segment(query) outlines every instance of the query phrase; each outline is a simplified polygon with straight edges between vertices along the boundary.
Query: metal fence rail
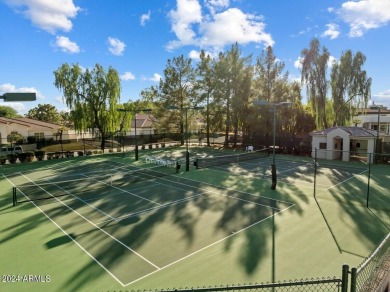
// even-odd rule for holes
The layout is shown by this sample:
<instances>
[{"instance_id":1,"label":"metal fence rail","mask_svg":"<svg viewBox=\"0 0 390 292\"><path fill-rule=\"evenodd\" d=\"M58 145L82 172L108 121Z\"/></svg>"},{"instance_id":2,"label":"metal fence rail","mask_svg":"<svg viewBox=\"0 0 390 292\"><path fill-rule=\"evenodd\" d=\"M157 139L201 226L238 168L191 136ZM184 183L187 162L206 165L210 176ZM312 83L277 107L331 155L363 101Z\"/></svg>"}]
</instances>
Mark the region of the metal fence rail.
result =
<instances>
[{"instance_id":1,"label":"metal fence rail","mask_svg":"<svg viewBox=\"0 0 390 292\"><path fill-rule=\"evenodd\" d=\"M370 256L366 258L364 262L358 266L356 273L356 291L360 292L363 291L371 292L372 291L380 291L382 286L386 278L389 277L390 271L390 232L378 247L372 252Z\"/></svg>"}]
</instances>

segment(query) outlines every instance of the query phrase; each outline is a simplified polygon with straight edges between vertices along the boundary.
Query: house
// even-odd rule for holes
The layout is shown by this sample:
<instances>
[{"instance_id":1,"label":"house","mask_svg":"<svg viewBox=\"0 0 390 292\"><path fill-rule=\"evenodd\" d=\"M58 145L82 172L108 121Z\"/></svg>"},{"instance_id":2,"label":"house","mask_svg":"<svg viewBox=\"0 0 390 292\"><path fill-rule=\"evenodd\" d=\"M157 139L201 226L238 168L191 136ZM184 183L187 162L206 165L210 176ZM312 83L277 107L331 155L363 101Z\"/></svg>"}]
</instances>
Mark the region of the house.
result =
<instances>
[{"instance_id":1,"label":"house","mask_svg":"<svg viewBox=\"0 0 390 292\"><path fill-rule=\"evenodd\" d=\"M354 118L355 126L366 128L366 129L377 130L379 129L379 131L390 135L390 111L385 107L373 103L366 109L362 109L358 110L356 115Z\"/></svg>"},{"instance_id":2,"label":"house","mask_svg":"<svg viewBox=\"0 0 390 292\"><path fill-rule=\"evenodd\" d=\"M63 126L32 119L24 117L20 118L14 118L0 117L0 138L1 144L8 144L7 138L12 132L16 132L22 136L26 139L31 136L38 138L51 138L55 139L60 136L58 135L62 129L62 139L65 140L74 139L89 138L93 137L93 133L88 132L81 135L73 130L63 129Z\"/></svg>"},{"instance_id":3,"label":"house","mask_svg":"<svg viewBox=\"0 0 390 292\"><path fill-rule=\"evenodd\" d=\"M136 118L131 120L131 127L130 131L126 132L127 137L128 136L134 136L136 131L137 136L146 135L153 135L154 133L153 123L154 119L153 115L149 114L136 114Z\"/></svg>"},{"instance_id":4,"label":"house","mask_svg":"<svg viewBox=\"0 0 390 292\"><path fill-rule=\"evenodd\" d=\"M364 155L368 153L375 153L377 140L384 140L389 138L389 135L375 130L367 129L360 127L334 127L323 130L311 132L312 140L312 157L314 158L316 153L319 159L335 160L339 159L343 161L349 161L351 154L356 155L360 154ZM320 149L317 151L314 149Z\"/></svg>"}]
</instances>

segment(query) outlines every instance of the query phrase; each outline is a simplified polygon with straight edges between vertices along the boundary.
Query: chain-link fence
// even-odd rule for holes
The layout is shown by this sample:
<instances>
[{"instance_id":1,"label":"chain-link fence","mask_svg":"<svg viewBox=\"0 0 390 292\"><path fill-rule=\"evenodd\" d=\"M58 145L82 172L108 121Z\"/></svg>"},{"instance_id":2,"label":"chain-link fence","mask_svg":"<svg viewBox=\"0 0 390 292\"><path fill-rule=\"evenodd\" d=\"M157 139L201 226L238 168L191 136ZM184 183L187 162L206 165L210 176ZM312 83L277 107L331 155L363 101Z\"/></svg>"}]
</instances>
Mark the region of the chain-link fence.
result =
<instances>
[{"instance_id":1,"label":"chain-link fence","mask_svg":"<svg viewBox=\"0 0 390 292\"><path fill-rule=\"evenodd\" d=\"M141 292L153 292L159 291L170 292L204 292L219 291L223 292L228 291L240 291L263 292L309 292L314 291L333 292L331 291L340 292L344 291L347 292L347 290L343 290L343 280L335 278L329 278L325 279L316 279L296 281L289 281L277 283L256 284L244 285L221 286L207 287L185 288L173 289L151 290L144 290ZM142 291L140 290L138 292Z\"/></svg>"},{"instance_id":2,"label":"chain-link fence","mask_svg":"<svg viewBox=\"0 0 390 292\"><path fill-rule=\"evenodd\" d=\"M385 291L389 291L390 279L390 232L379 246L367 257L363 263L359 265L356 271L356 276L353 277L353 280L356 279L352 284L355 288L357 292Z\"/></svg>"}]
</instances>

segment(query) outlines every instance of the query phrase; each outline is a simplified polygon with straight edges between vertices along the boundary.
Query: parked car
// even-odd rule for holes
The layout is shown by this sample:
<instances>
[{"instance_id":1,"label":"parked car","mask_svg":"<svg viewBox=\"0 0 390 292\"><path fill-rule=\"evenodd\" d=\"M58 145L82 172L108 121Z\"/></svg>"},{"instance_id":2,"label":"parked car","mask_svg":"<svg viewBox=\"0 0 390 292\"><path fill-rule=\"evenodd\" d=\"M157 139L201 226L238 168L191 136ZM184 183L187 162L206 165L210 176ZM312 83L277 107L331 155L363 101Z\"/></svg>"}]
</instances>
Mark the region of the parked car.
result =
<instances>
[{"instance_id":1,"label":"parked car","mask_svg":"<svg viewBox=\"0 0 390 292\"><path fill-rule=\"evenodd\" d=\"M8 146L4 146L0 148L2 149L1 150L0 155L4 155L13 154L23 153L24 152L22 146L13 146L15 147Z\"/></svg>"}]
</instances>

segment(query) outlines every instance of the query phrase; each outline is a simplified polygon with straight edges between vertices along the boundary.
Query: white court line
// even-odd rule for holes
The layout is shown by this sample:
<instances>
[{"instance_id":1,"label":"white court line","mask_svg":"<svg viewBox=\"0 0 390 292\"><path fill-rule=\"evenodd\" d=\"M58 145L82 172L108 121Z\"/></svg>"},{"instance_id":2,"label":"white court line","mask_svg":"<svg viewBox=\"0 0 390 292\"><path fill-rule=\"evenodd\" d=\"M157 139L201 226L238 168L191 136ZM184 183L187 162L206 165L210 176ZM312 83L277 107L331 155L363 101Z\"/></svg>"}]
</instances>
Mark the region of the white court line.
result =
<instances>
[{"instance_id":1,"label":"white court line","mask_svg":"<svg viewBox=\"0 0 390 292\"><path fill-rule=\"evenodd\" d=\"M141 196L139 196L129 191L125 190L122 189L117 187L103 182L96 179L92 177L87 176L83 174L82 175L86 177L94 180L100 183L111 186L113 188L121 191L122 192L126 193L139 198L143 200L148 201L154 204L161 206L162 205L158 203L151 200L149 200Z\"/></svg>"},{"instance_id":2,"label":"white court line","mask_svg":"<svg viewBox=\"0 0 390 292\"><path fill-rule=\"evenodd\" d=\"M90 204L84 200L73 194L63 188L59 186L54 182L49 181L51 180L45 180L48 181L54 185L58 188L62 190L73 197L84 203L97 211L102 214L112 219L112 220L116 220L116 219L103 211ZM42 187L39 188L43 189Z\"/></svg>"},{"instance_id":3,"label":"white court line","mask_svg":"<svg viewBox=\"0 0 390 292\"><path fill-rule=\"evenodd\" d=\"M161 206L158 206L150 208L133 213L125 214L120 216L116 218L116 222L140 215L154 210L158 210L175 205L183 202L188 201L195 198L203 196L202 194L199 194L194 196L171 202ZM112 222L114 220L107 220L105 221L103 221L95 224L100 224Z\"/></svg>"},{"instance_id":4,"label":"white court line","mask_svg":"<svg viewBox=\"0 0 390 292\"><path fill-rule=\"evenodd\" d=\"M110 271L101 263L91 254L80 244L71 236L61 227L48 215L38 206L32 201L29 201L46 217L58 228L69 238L82 250L94 261L101 267L110 275L120 284L125 288L125 284L122 282ZM14 185L3 173L3 175L10 184L14 187L16 187L15 183ZM27 199L29 198L24 194L23 194L26 198Z\"/></svg>"},{"instance_id":5,"label":"white court line","mask_svg":"<svg viewBox=\"0 0 390 292\"><path fill-rule=\"evenodd\" d=\"M125 284L125 287L126 286L130 285L147 277L156 273L157 272L167 268L182 261L211 247L225 240L254 226L270 218L271 218L277 214L282 212L294 206L294 204L274 214L256 222L236 232L216 241L200 249L177 260L166 265L161 267L158 271L154 271L150 273L131 282Z\"/></svg>"},{"instance_id":6,"label":"white court line","mask_svg":"<svg viewBox=\"0 0 390 292\"><path fill-rule=\"evenodd\" d=\"M89 223L97 229L99 230L117 242L128 250L132 252L139 257L157 269L161 269L160 268L149 260L144 257L140 254L126 245L122 242L113 236L102 229L94 223L75 210L71 207L66 204L60 200L57 199L59 198L54 197L56 200L67 208L72 211L79 216ZM23 175L24 177L30 181L35 184L33 181L26 176ZM42 188L40 187L42 190L50 195L52 195L51 194ZM38 185L37 185L38 187L40 186Z\"/></svg>"},{"instance_id":7,"label":"white court line","mask_svg":"<svg viewBox=\"0 0 390 292\"><path fill-rule=\"evenodd\" d=\"M326 191L335 187L339 185L352 179L356 178L356 175L359 175L364 173L368 171L369 170L365 170L357 174L353 174L353 176L338 183L324 190Z\"/></svg>"}]
</instances>

